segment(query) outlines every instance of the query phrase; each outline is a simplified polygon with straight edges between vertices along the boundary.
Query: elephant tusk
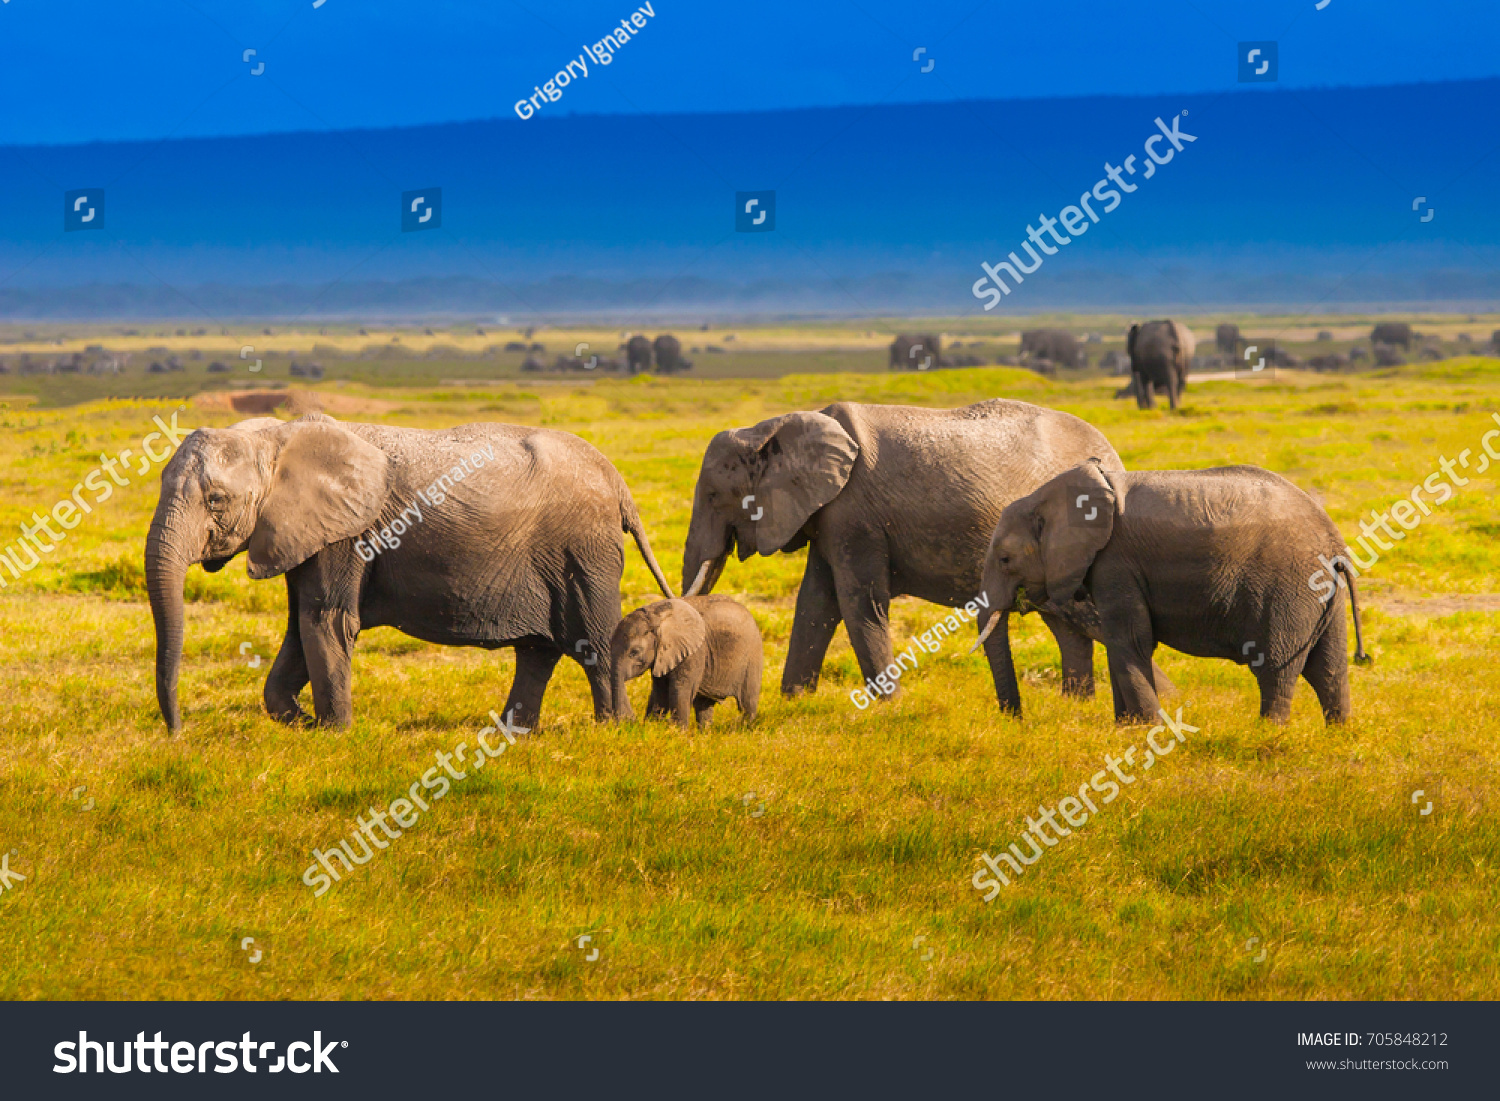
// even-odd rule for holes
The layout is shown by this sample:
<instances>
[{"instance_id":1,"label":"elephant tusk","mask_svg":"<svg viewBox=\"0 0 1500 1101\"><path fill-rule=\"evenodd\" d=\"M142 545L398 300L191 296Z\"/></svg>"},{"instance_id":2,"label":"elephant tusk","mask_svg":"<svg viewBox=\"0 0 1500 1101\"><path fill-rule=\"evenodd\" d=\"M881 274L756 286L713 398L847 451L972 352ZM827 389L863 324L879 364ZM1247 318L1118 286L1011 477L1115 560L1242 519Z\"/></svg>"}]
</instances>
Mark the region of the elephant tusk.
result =
<instances>
[{"instance_id":1,"label":"elephant tusk","mask_svg":"<svg viewBox=\"0 0 1500 1101\"><path fill-rule=\"evenodd\" d=\"M705 560L702 564L694 581L688 591L684 593L684 597L691 597L699 595L700 590L705 581L710 565L709 561Z\"/></svg>"},{"instance_id":2,"label":"elephant tusk","mask_svg":"<svg viewBox=\"0 0 1500 1101\"><path fill-rule=\"evenodd\" d=\"M992 632L999 621L1002 614L999 610L991 613L975 644L968 653L973 654L981 648Z\"/></svg>"}]
</instances>

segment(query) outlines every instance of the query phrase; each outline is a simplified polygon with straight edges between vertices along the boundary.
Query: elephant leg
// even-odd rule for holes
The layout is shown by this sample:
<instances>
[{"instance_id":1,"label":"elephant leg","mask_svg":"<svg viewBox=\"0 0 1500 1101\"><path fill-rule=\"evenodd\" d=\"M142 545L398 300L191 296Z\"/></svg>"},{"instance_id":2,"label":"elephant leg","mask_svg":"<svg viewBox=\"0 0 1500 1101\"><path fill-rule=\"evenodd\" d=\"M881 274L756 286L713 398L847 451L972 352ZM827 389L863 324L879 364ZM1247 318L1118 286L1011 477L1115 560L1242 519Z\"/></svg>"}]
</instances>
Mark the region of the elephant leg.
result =
<instances>
[{"instance_id":1,"label":"elephant leg","mask_svg":"<svg viewBox=\"0 0 1500 1101\"><path fill-rule=\"evenodd\" d=\"M1156 694L1160 697L1177 691L1176 685L1170 679L1153 660L1151 665Z\"/></svg>"},{"instance_id":2,"label":"elephant leg","mask_svg":"<svg viewBox=\"0 0 1500 1101\"><path fill-rule=\"evenodd\" d=\"M533 730L539 725L543 698L553 672L562 655L560 651L549 646L535 645L517 645L515 649L516 673L503 713L503 718L513 726Z\"/></svg>"},{"instance_id":3,"label":"elephant leg","mask_svg":"<svg viewBox=\"0 0 1500 1101\"><path fill-rule=\"evenodd\" d=\"M782 694L791 696L816 690L827 649L842 617L833 571L816 546L812 544L809 548L803 581L798 593L782 682Z\"/></svg>"},{"instance_id":4,"label":"elephant leg","mask_svg":"<svg viewBox=\"0 0 1500 1101\"><path fill-rule=\"evenodd\" d=\"M1178 371L1174 368L1167 372L1167 385L1169 406L1174 412L1178 407L1180 392L1180 384Z\"/></svg>"},{"instance_id":5,"label":"elephant leg","mask_svg":"<svg viewBox=\"0 0 1500 1101\"><path fill-rule=\"evenodd\" d=\"M1160 708L1154 685L1152 656L1156 645L1151 627L1149 610L1143 601L1137 601L1127 608L1101 609L1104 640L1117 722L1124 723L1152 720Z\"/></svg>"},{"instance_id":6,"label":"elephant leg","mask_svg":"<svg viewBox=\"0 0 1500 1101\"><path fill-rule=\"evenodd\" d=\"M299 633L313 694L314 709L319 725L345 727L352 723L352 653L360 628L358 613L338 607L308 607L304 604L299 610Z\"/></svg>"},{"instance_id":7,"label":"elephant leg","mask_svg":"<svg viewBox=\"0 0 1500 1101\"><path fill-rule=\"evenodd\" d=\"M1092 699L1095 691L1093 664L1093 640L1075 628L1064 619L1050 613L1042 612L1041 617L1058 642L1061 658L1063 694L1083 699Z\"/></svg>"},{"instance_id":8,"label":"elephant leg","mask_svg":"<svg viewBox=\"0 0 1500 1101\"><path fill-rule=\"evenodd\" d=\"M1009 639L1009 625L1010 613L1005 612L983 645L990 668L1000 711L1011 713L1019 717L1022 712L1021 702Z\"/></svg>"},{"instance_id":9,"label":"elephant leg","mask_svg":"<svg viewBox=\"0 0 1500 1101\"><path fill-rule=\"evenodd\" d=\"M667 715L670 711L667 684L667 678L651 676L652 685L645 715L647 719L659 717Z\"/></svg>"},{"instance_id":10,"label":"elephant leg","mask_svg":"<svg viewBox=\"0 0 1500 1101\"><path fill-rule=\"evenodd\" d=\"M838 588L839 605L850 640L865 680L872 681L894 663L889 631L889 586L883 576L879 582L862 581L851 577L840 577ZM898 680L893 690L882 698L895 700L901 694ZM880 566L883 575L885 565L883 561Z\"/></svg>"},{"instance_id":11,"label":"elephant leg","mask_svg":"<svg viewBox=\"0 0 1500 1101\"><path fill-rule=\"evenodd\" d=\"M1154 409L1154 388L1143 372L1135 375L1138 409Z\"/></svg>"},{"instance_id":12,"label":"elephant leg","mask_svg":"<svg viewBox=\"0 0 1500 1101\"><path fill-rule=\"evenodd\" d=\"M699 730L708 730L716 701L703 697L696 697L693 702L694 715Z\"/></svg>"},{"instance_id":13,"label":"elephant leg","mask_svg":"<svg viewBox=\"0 0 1500 1101\"><path fill-rule=\"evenodd\" d=\"M690 729L693 716L693 705L696 695L692 682L687 678L679 675L674 671L665 678L667 685L667 698L673 722L682 729Z\"/></svg>"},{"instance_id":14,"label":"elephant leg","mask_svg":"<svg viewBox=\"0 0 1500 1101\"><path fill-rule=\"evenodd\" d=\"M1328 724L1344 723L1352 713L1348 669L1347 638L1340 608L1338 617L1312 647L1303 666L1301 675L1311 686L1316 694Z\"/></svg>"},{"instance_id":15,"label":"elephant leg","mask_svg":"<svg viewBox=\"0 0 1500 1101\"><path fill-rule=\"evenodd\" d=\"M1272 722L1283 723L1289 719L1295 686L1304 665L1303 660L1296 660L1276 669L1264 668L1256 671L1261 697L1260 717Z\"/></svg>"},{"instance_id":16,"label":"elephant leg","mask_svg":"<svg viewBox=\"0 0 1500 1101\"><path fill-rule=\"evenodd\" d=\"M308 723L312 720L298 703L297 697L309 681L310 677L301 639L297 591L292 579L287 576L288 621L283 643L268 674L263 693L264 706L269 714L278 721L289 724Z\"/></svg>"}]
</instances>

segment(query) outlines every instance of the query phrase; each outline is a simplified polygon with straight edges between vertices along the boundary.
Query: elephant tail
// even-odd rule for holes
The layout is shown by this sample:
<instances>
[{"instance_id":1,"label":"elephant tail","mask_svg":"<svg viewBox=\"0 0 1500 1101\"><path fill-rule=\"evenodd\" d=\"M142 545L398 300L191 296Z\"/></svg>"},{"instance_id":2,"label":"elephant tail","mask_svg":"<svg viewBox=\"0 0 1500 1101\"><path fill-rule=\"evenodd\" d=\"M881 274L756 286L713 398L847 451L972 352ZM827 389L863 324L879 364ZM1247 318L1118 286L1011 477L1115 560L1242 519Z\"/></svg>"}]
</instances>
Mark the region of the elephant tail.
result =
<instances>
[{"instance_id":1,"label":"elephant tail","mask_svg":"<svg viewBox=\"0 0 1500 1101\"><path fill-rule=\"evenodd\" d=\"M1354 573L1340 556L1333 561L1334 571L1342 573L1348 587L1355 632L1356 648L1354 659L1356 664L1367 665L1372 661L1363 649L1362 631Z\"/></svg>"},{"instance_id":2,"label":"elephant tail","mask_svg":"<svg viewBox=\"0 0 1500 1101\"><path fill-rule=\"evenodd\" d=\"M622 487L621 508L622 530L630 534L633 538L645 562L666 599L672 599L674 594L655 556L637 510L627 488Z\"/></svg>"}]
</instances>

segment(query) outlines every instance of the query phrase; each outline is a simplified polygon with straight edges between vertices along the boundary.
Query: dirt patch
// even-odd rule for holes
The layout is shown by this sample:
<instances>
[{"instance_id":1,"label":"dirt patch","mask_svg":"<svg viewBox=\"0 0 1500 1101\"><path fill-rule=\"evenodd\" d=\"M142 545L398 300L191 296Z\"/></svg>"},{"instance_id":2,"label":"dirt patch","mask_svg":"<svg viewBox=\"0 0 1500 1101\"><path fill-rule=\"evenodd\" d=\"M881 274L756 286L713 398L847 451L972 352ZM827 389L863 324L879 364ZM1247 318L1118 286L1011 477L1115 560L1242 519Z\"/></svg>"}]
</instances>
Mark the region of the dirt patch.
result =
<instances>
[{"instance_id":1,"label":"dirt patch","mask_svg":"<svg viewBox=\"0 0 1500 1101\"><path fill-rule=\"evenodd\" d=\"M1382 611L1392 615L1433 617L1450 615L1462 612L1477 612L1500 611L1500 594L1444 594L1435 596L1389 597L1376 597L1369 602Z\"/></svg>"},{"instance_id":2,"label":"dirt patch","mask_svg":"<svg viewBox=\"0 0 1500 1101\"><path fill-rule=\"evenodd\" d=\"M374 414L386 413L398 406L394 402L307 390L274 390L223 391L201 394L195 400L195 404L201 409L231 411L249 416L278 415L294 417L310 412L324 412L331 415Z\"/></svg>"}]
</instances>

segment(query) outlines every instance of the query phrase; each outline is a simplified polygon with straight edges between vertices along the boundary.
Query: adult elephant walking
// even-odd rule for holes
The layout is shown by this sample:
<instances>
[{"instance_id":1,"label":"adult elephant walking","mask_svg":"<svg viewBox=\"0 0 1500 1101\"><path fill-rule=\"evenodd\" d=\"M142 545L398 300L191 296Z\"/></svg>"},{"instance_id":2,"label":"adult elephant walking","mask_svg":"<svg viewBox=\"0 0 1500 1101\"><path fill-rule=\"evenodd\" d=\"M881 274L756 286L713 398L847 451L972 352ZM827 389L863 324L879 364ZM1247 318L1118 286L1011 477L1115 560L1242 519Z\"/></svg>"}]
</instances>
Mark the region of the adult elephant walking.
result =
<instances>
[{"instance_id":1,"label":"adult elephant walking","mask_svg":"<svg viewBox=\"0 0 1500 1101\"><path fill-rule=\"evenodd\" d=\"M643 335L638 334L631 337L625 346L628 370L628 374L633 375L650 371L652 364L653 345L650 339Z\"/></svg>"},{"instance_id":2,"label":"adult elephant walking","mask_svg":"<svg viewBox=\"0 0 1500 1101\"><path fill-rule=\"evenodd\" d=\"M1196 348L1195 338L1185 325L1175 320L1159 320L1131 326L1127 338L1127 349L1131 362L1132 380L1139 409L1154 408L1154 389L1161 389L1167 394L1171 409L1177 409L1181 392L1185 389L1188 370Z\"/></svg>"},{"instance_id":3,"label":"adult elephant walking","mask_svg":"<svg viewBox=\"0 0 1500 1101\"><path fill-rule=\"evenodd\" d=\"M845 623L863 674L872 681L894 662L888 624L890 599L906 594L949 607L960 607L980 593L982 561L1003 507L1065 470L1095 457L1108 469L1124 469L1104 435L1079 418L1026 403L997 399L953 410L838 402L817 412L795 412L714 436L703 458L684 555L684 584L690 593L711 592L732 549L743 559L809 547L804 576L798 596L781 691L788 695L816 689L825 652L840 621ZM1086 697L1093 693L1092 640L1082 631L1050 613L1043 616L1061 649L1064 691ZM1020 699L1007 633L1002 628L985 642L1000 707L1019 713Z\"/></svg>"},{"instance_id":4,"label":"adult elephant walking","mask_svg":"<svg viewBox=\"0 0 1500 1101\"><path fill-rule=\"evenodd\" d=\"M216 572L243 550L251 579L286 575L289 615L284 641L265 683L264 703L271 716L288 723L306 719L296 697L310 681L317 722L341 727L352 720L351 662L360 630L386 625L432 643L516 650L517 671L504 714L513 726L533 727L556 662L565 655L583 665L599 721L610 716L609 640L620 615L621 531L630 532L665 596L671 594L623 480L603 455L577 436L552 430L497 424L475 424L439 431L338 422L319 413L288 422L262 417L228 429L198 429L187 436L163 472L161 495L146 541L145 574L156 631L156 688L161 714L172 732L181 729L178 689L183 640L183 582L191 563Z\"/></svg>"}]
</instances>

